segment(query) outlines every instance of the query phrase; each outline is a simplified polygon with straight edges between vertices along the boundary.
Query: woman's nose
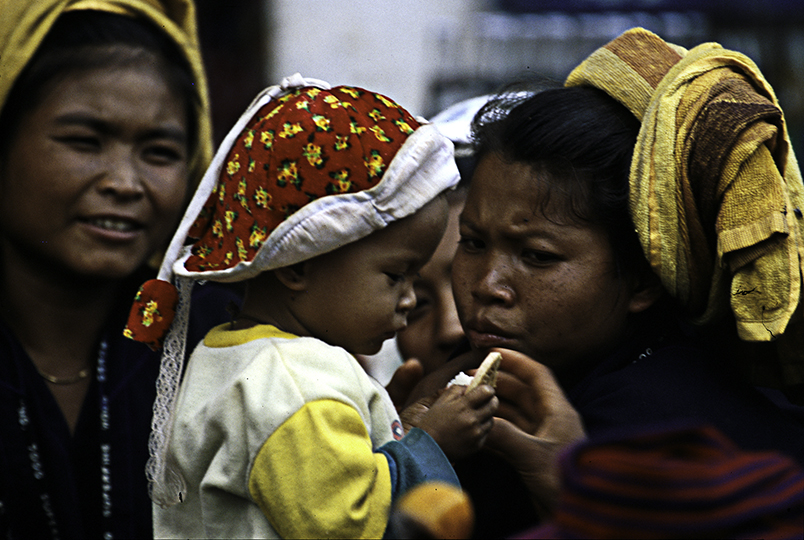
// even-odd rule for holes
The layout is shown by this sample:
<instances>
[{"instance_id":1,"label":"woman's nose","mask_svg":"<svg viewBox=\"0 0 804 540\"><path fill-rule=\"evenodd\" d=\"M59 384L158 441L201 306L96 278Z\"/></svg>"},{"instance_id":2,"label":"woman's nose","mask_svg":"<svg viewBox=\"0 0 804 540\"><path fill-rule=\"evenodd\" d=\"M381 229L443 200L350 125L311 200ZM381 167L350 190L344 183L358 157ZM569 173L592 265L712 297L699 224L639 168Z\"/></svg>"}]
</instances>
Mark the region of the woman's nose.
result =
<instances>
[{"instance_id":1,"label":"woman's nose","mask_svg":"<svg viewBox=\"0 0 804 540\"><path fill-rule=\"evenodd\" d=\"M479 301L487 303L497 303L510 304L514 299L514 292L510 285L507 277L509 272L509 267L506 262L499 257L488 257L480 268L476 275L476 279L472 286L472 296Z\"/></svg>"},{"instance_id":2,"label":"woman's nose","mask_svg":"<svg viewBox=\"0 0 804 540\"><path fill-rule=\"evenodd\" d=\"M115 148L108 151L105 161L105 169L97 187L103 192L122 198L129 199L141 197L145 192L143 181L136 157L132 152L122 148Z\"/></svg>"}]
</instances>

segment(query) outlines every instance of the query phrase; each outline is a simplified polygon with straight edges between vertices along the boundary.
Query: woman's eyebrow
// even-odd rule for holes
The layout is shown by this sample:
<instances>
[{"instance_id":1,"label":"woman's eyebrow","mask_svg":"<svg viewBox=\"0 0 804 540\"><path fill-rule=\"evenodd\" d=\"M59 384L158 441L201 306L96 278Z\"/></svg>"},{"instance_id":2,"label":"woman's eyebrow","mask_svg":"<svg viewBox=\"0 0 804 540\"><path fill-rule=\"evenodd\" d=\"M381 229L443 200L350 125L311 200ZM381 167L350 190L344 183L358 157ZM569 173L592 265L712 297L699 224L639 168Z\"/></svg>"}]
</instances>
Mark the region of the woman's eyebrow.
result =
<instances>
[{"instance_id":1,"label":"woman's eyebrow","mask_svg":"<svg viewBox=\"0 0 804 540\"><path fill-rule=\"evenodd\" d=\"M562 231L564 227L573 227L570 225L551 224L551 226L545 226L543 222L525 221L524 219L521 223L513 226L507 226L502 229L503 236L510 239L519 240L530 238L541 238L554 241L561 239L565 235ZM469 220L464 220L462 217L459 222L461 228L466 228L469 232L478 233L482 233L486 231L482 228L477 226Z\"/></svg>"},{"instance_id":2,"label":"woman's eyebrow","mask_svg":"<svg viewBox=\"0 0 804 540\"><path fill-rule=\"evenodd\" d=\"M149 130L140 138L144 140L155 139L168 139L181 144L187 144L187 133L183 129L171 127L162 127Z\"/></svg>"},{"instance_id":3,"label":"woman's eyebrow","mask_svg":"<svg viewBox=\"0 0 804 540\"><path fill-rule=\"evenodd\" d=\"M506 236L517 239L530 238L542 238L550 240L558 240L566 235L566 230L559 225L553 224L546 226L542 223L538 224L533 224L528 222L524 222L515 226L506 229Z\"/></svg>"},{"instance_id":4,"label":"woman's eyebrow","mask_svg":"<svg viewBox=\"0 0 804 540\"><path fill-rule=\"evenodd\" d=\"M78 112L72 112L59 115L55 119L55 123L58 125L73 126L84 126L104 133L113 131L110 123L104 121L92 115Z\"/></svg>"}]
</instances>

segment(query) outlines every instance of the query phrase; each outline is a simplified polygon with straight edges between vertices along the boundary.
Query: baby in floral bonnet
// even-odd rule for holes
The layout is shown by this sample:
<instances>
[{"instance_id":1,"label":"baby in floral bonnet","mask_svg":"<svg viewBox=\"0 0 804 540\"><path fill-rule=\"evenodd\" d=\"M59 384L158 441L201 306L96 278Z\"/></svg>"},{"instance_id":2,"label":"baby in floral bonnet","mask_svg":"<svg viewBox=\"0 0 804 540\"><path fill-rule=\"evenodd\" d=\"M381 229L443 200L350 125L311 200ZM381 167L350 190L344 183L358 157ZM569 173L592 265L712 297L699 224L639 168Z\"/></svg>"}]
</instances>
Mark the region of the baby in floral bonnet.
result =
<instances>
[{"instance_id":1,"label":"baby in floral bonnet","mask_svg":"<svg viewBox=\"0 0 804 540\"><path fill-rule=\"evenodd\" d=\"M406 490L426 480L458 483L449 461L480 448L489 430L498 402L490 385L468 392L461 386L448 388L407 434L385 389L365 373L353 355L377 353L383 342L405 327L408 312L416 305L411 280L437 247L446 225L447 203L443 194L459 181L451 144L431 125L418 121L388 97L360 88L330 85L295 75L261 92L228 134L194 196L162 263L158 279L145 283L137 295L126 332L131 337L159 348L167 332L155 407L148 473L154 502L155 537L383 537L391 506ZM230 323L213 329L193 352L181 380L189 292L195 279L247 283L242 308Z\"/></svg>"}]
</instances>

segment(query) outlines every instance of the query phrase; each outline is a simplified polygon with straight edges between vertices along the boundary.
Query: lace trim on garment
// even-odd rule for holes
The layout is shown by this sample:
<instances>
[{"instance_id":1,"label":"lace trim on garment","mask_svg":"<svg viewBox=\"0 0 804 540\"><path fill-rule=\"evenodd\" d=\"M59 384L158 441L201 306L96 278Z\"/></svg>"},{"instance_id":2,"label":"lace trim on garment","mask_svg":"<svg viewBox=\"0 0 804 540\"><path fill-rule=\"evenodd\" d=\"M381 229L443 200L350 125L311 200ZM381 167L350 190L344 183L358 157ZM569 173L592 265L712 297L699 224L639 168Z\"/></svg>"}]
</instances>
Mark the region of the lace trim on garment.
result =
<instances>
[{"instance_id":1,"label":"lace trim on garment","mask_svg":"<svg viewBox=\"0 0 804 540\"><path fill-rule=\"evenodd\" d=\"M173 414L184 362L186 338L189 320L190 300L194 280L176 276L176 284L178 291L178 303L173 323L164 345L159 374L156 384L157 393L153 408L152 428L149 440L149 459L146 466L146 474L149 484L149 492L152 500L164 508L182 502L186 486L183 477L176 469L174 464L168 463L167 454L173 426Z\"/></svg>"}]
</instances>

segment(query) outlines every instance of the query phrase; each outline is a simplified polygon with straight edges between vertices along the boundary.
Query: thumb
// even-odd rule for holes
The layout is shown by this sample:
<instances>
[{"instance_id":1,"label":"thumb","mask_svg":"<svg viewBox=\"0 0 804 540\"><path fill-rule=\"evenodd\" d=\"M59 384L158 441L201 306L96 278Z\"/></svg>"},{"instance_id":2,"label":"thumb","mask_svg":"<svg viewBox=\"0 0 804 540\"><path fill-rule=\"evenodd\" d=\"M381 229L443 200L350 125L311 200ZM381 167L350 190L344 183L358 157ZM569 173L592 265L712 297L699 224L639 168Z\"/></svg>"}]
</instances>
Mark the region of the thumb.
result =
<instances>
[{"instance_id":1,"label":"thumb","mask_svg":"<svg viewBox=\"0 0 804 540\"><path fill-rule=\"evenodd\" d=\"M533 411L541 420L537 429L531 434L548 441L564 441L571 442L584 438L585 434L580 416L568 400L552 372L548 367L516 351L500 350L504 354L501 367L515 376L530 389L530 394L533 398Z\"/></svg>"},{"instance_id":2,"label":"thumb","mask_svg":"<svg viewBox=\"0 0 804 540\"><path fill-rule=\"evenodd\" d=\"M537 368L539 374L535 383L541 397L544 414L544 420L535 434L538 437L550 442L572 443L585 438L585 432L580 415L569 401L549 369L538 363Z\"/></svg>"},{"instance_id":3,"label":"thumb","mask_svg":"<svg viewBox=\"0 0 804 540\"><path fill-rule=\"evenodd\" d=\"M436 400L436 396L430 396L421 399L406 407L399 412L400 420L403 426L405 433L409 432L414 427L421 427L421 421L429 411L431 407Z\"/></svg>"}]
</instances>

